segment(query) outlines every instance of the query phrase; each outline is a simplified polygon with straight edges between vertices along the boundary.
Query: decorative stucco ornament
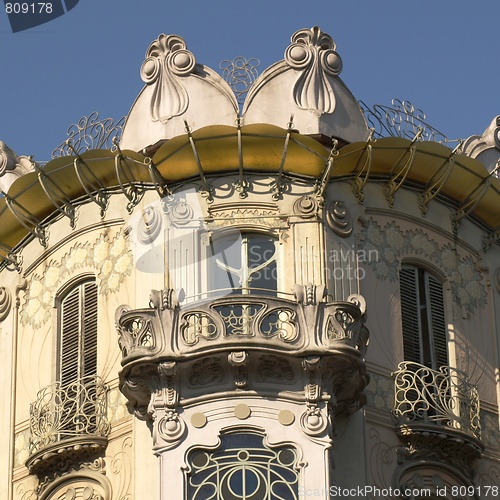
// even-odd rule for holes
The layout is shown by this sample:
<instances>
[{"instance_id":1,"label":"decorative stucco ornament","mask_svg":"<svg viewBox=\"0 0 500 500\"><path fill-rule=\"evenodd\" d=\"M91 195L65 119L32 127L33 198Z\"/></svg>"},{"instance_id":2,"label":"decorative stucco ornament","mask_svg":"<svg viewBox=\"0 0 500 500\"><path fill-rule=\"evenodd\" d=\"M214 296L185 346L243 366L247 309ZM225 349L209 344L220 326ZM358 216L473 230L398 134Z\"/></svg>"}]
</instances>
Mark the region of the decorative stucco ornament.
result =
<instances>
[{"instance_id":1,"label":"decorative stucco ornament","mask_svg":"<svg viewBox=\"0 0 500 500\"><path fill-rule=\"evenodd\" d=\"M303 29L296 32L292 37L292 43L285 51L285 60L289 66L300 72L293 89L294 100L299 108L307 110L318 111L322 113L333 113L336 106L335 94L326 75L338 76L342 69L342 61L339 55L335 50L336 46L332 38L316 26L311 29Z\"/></svg>"},{"instance_id":2,"label":"decorative stucco ornament","mask_svg":"<svg viewBox=\"0 0 500 500\"><path fill-rule=\"evenodd\" d=\"M33 163L32 163L31 158L24 156L19 156L2 141L0 141L0 190L5 193L7 193L11 185L20 177L30 172L34 171Z\"/></svg>"},{"instance_id":3,"label":"decorative stucco ornament","mask_svg":"<svg viewBox=\"0 0 500 500\"><path fill-rule=\"evenodd\" d=\"M343 201L332 201L325 211L325 220L332 231L339 236L346 237L352 233L353 225L351 214L347 207Z\"/></svg>"},{"instance_id":4,"label":"decorative stucco ornament","mask_svg":"<svg viewBox=\"0 0 500 500\"><path fill-rule=\"evenodd\" d=\"M488 127L481 136L477 135L469 137L465 142L463 146L463 153L482 162L488 170L491 173L497 166L500 160L500 115L497 115L492 121Z\"/></svg>"},{"instance_id":5,"label":"decorative stucco ornament","mask_svg":"<svg viewBox=\"0 0 500 500\"><path fill-rule=\"evenodd\" d=\"M249 90L243 106L242 115L245 126L262 123L271 124L283 128L292 128L302 134L323 136L327 140L334 138L347 143L366 140L369 136L367 124L358 102L339 76L342 69L342 62L332 38L317 27L300 29L291 37L291 43L285 51L284 59L273 64L261 73Z\"/></svg>"},{"instance_id":6,"label":"decorative stucco ornament","mask_svg":"<svg viewBox=\"0 0 500 500\"><path fill-rule=\"evenodd\" d=\"M196 63L194 55L186 49L186 45L183 39L175 35L168 35L161 34L150 46L146 54L146 58L141 67L141 77L146 84L155 86L150 106L152 121L160 121L164 123L173 117L182 114L186 111L189 101L189 96L179 77L190 74L194 68Z\"/></svg>"},{"instance_id":7,"label":"decorative stucco ornament","mask_svg":"<svg viewBox=\"0 0 500 500\"><path fill-rule=\"evenodd\" d=\"M226 125L233 126L238 112L238 104L234 93L225 80L216 72L210 68L197 63L194 55L187 48L186 43L180 36L160 34L151 44L146 52L145 59L141 67L140 74L145 86L137 97L126 119L120 141L120 148L138 151L165 140L185 134L187 129L192 132L204 127L214 125Z\"/></svg>"},{"instance_id":8,"label":"decorative stucco ornament","mask_svg":"<svg viewBox=\"0 0 500 500\"><path fill-rule=\"evenodd\" d=\"M3 322L8 316L11 309L12 301L11 293L4 287L0 287L0 322Z\"/></svg>"}]
</instances>

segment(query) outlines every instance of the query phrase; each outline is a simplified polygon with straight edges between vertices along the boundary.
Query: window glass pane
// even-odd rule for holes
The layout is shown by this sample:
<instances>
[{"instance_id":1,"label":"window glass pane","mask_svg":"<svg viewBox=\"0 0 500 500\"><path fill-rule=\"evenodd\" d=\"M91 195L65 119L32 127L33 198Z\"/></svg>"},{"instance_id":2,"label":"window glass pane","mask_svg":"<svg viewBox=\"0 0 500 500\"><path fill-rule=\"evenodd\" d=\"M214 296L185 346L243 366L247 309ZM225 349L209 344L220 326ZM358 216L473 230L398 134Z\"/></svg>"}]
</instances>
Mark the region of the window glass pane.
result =
<instances>
[{"instance_id":1,"label":"window glass pane","mask_svg":"<svg viewBox=\"0 0 500 500\"><path fill-rule=\"evenodd\" d=\"M220 447L214 451L201 448L193 450L189 455L188 460L191 470L187 475L188 500L222 499L227 500L272 500L276 499L293 500L298 499L298 490L297 451L291 446L268 447L264 443L264 436L259 434L239 432L222 436Z\"/></svg>"}]
</instances>

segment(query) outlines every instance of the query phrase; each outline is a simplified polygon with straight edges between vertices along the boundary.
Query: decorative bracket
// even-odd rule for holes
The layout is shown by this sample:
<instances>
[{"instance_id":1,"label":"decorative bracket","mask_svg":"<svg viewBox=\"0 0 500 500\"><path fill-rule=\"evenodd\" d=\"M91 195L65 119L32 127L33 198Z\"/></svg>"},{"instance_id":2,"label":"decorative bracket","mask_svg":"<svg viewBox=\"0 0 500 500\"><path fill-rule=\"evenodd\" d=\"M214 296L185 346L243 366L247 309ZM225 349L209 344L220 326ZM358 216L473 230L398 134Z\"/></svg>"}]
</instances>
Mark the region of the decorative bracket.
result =
<instances>
[{"instance_id":1,"label":"decorative bracket","mask_svg":"<svg viewBox=\"0 0 500 500\"><path fill-rule=\"evenodd\" d=\"M418 197L418 203L422 213L425 217L430 201L438 195L452 172L455 164L456 156L460 151L462 146L462 141L451 153L431 179L426 190Z\"/></svg>"},{"instance_id":2,"label":"decorative bracket","mask_svg":"<svg viewBox=\"0 0 500 500\"><path fill-rule=\"evenodd\" d=\"M395 170L402 161L406 154L408 157L403 165L393 176L388 182L384 189L384 193L389 207L393 209L394 199L394 195L404 182L412 166L416 150L416 143L421 137L423 132L423 128L419 128L416 134L406 152L402 154L402 155L396 163L393 170Z\"/></svg>"},{"instance_id":3,"label":"decorative bracket","mask_svg":"<svg viewBox=\"0 0 500 500\"><path fill-rule=\"evenodd\" d=\"M243 351L237 351L231 352L228 356L228 360L229 364L233 367L234 373L235 387L238 389L245 389L247 385L248 357L247 352Z\"/></svg>"}]
</instances>

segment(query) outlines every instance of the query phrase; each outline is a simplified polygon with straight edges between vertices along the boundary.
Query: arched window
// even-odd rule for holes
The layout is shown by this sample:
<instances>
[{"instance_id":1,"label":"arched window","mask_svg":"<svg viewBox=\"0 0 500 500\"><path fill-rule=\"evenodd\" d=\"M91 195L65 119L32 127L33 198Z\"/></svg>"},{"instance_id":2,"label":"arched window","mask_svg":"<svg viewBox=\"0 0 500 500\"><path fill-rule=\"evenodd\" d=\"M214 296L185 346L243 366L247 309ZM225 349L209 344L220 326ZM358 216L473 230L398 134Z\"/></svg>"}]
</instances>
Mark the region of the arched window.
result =
<instances>
[{"instance_id":1,"label":"arched window","mask_svg":"<svg viewBox=\"0 0 500 500\"><path fill-rule=\"evenodd\" d=\"M276 293L277 289L276 240L272 235L248 232L237 232L218 238L213 238L211 244L212 260L210 272L210 291L231 289L233 293L250 294L263 294Z\"/></svg>"},{"instance_id":2,"label":"arched window","mask_svg":"<svg viewBox=\"0 0 500 500\"><path fill-rule=\"evenodd\" d=\"M400 287L403 339L404 357L405 361L419 363L435 370L448 365L447 338L444 305L443 288L441 283L430 273L422 268L408 265L401 268L400 275Z\"/></svg>"},{"instance_id":3,"label":"arched window","mask_svg":"<svg viewBox=\"0 0 500 500\"><path fill-rule=\"evenodd\" d=\"M297 450L290 445L285 445L273 447L267 445L262 434L249 431L236 431L221 435L221 445L216 450L197 448L191 451L188 456L189 472L187 476L187 499L192 500L204 500L210 498L219 498L227 500L252 500L279 499L295 500L299 498L298 483L299 476L297 463L298 457Z\"/></svg>"},{"instance_id":4,"label":"arched window","mask_svg":"<svg viewBox=\"0 0 500 500\"><path fill-rule=\"evenodd\" d=\"M83 434L99 434L105 405L105 397L104 386L99 383L97 376L97 286L94 279L86 279L77 283L62 294L58 305L59 335L58 358L58 378L56 396L58 408L57 415L57 425L61 439Z\"/></svg>"},{"instance_id":5,"label":"arched window","mask_svg":"<svg viewBox=\"0 0 500 500\"><path fill-rule=\"evenodd\" d=\"M81 379L97 375L97 286L94 279L85 279L73 286L61 296L58 306L59 343L58 356L58 378L62 387Z\"/></svg>"}]
</instances>

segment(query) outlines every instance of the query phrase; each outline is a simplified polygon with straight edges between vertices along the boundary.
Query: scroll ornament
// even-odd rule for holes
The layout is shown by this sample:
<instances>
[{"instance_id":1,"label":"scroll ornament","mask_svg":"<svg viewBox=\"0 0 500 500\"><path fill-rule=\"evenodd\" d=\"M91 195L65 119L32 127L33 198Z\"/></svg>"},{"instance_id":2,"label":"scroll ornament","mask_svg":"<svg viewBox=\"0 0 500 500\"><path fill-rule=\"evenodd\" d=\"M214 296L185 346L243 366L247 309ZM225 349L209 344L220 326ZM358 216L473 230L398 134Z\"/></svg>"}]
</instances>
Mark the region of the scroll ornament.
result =
<instances>
[{"instance_id":1,"label":"scroll ornament","mask_svg":"<svg viewBox=\"0 0 500 500\"><path fill-rule=\"evenodd\" d=\"M300 73L294 86L293 93L294 100L298 108L330 114L334 112L336 105L335 95L329 80L328 76L338 76L342 69L342 61L339 55L335 50L336 45L332 38L317 27L297 31L292 37L292 43L285 51L285 60L291 68L299 70Z\"/></svg>"},{"instance_id":2,"label":"scroll ornament","mask_svg":"<svg viewBox=\"0 0 500 500\"><path fill-rule=\"evenodd\" d=\"M147 85L154 85L150 108L152 121L165 123L173 117L183 114L187 109L189 102L188 94L181 82L179 77L184 77L192 73L196 63L194 55L186 49L185 41L181 37L161 34L150 46L146 54L146 58L142 65L140 73L143 80Z\"/></svg>"}]
</instances>

